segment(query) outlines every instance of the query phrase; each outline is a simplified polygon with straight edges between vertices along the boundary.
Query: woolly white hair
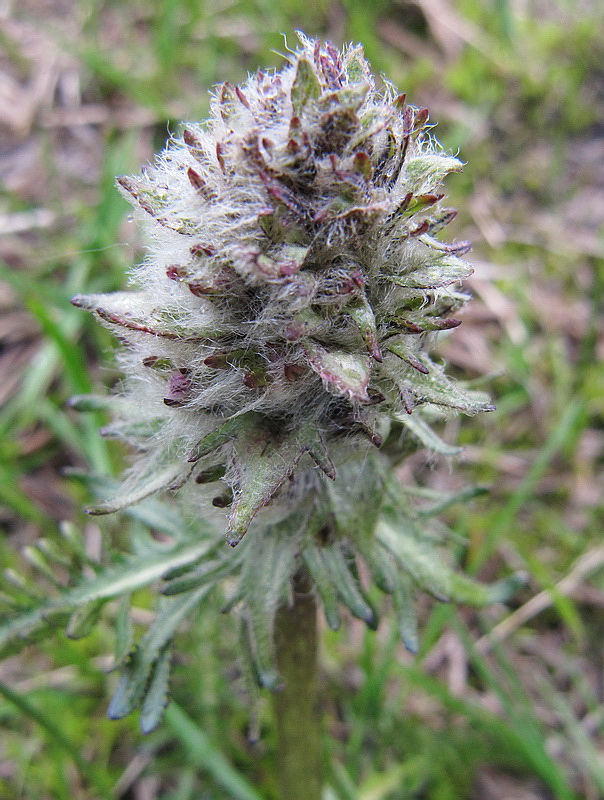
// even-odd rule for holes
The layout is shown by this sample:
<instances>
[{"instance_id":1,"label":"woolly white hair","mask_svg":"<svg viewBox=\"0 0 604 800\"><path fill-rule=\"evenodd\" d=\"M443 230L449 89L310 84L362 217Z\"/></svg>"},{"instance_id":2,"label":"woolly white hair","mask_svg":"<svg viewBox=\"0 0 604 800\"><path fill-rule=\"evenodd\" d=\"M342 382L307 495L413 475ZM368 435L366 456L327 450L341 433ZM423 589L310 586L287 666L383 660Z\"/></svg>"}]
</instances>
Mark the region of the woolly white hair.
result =
<instances>
[{"instance_id":1,"label":"woolly white hair","mask_svg":"<svg viewBox=\"0 0 604 800\"><path fill-rule=\"evenodd\" d=\"M449 316L469 299L457 286L472 270L462 259L467 243L445 244L434 236L456 213L441 206L443 177L462 168L461 161L442 152L429 127L427 110L413 107L387 83L378 91L360 46L337 49L301 36L301 45L280 72L259 72L240 87L225 83L217 88L211 101L211 118L203 124L188 124L141 177L117 179L122 192L133 203L149 235L149 255L133 273L136 291L73 298L76 305L95 310L104 323L119 334L127 348L119 359L125 378L119 409L135 408L107 429L109 434L124 437L140 452L118 497L95 510L99 513L115 510L162 488L173 490L192 480L200 497L205 476L220 476L232 493L227 522L229 542L237 543L258 511L268 505L287 479L309 469L308 453L328 478L335 479L338 465L384 443L401 441L401 431L410 429L415 440L435 442L421 418L421 406L450 408L470 414L490 408L486 399L456 386L426 354L437 332L460 324ZM272 470L262 470L264 450L273 458ZM389 446L390 460L398 458L396 446Z\"/></svg>"}]
</instances>

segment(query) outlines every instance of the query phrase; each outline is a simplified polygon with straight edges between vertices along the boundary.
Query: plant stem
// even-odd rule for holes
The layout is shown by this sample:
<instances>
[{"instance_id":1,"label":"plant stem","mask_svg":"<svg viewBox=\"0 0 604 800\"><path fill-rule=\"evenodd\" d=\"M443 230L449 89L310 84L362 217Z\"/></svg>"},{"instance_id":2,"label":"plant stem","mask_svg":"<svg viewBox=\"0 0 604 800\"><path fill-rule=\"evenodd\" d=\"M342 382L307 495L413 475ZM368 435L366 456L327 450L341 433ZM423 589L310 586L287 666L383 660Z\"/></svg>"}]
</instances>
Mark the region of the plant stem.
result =
<instances>
[{"instance_id":1,"label":"plant stem","mask_svg":"<svg viewBox=\"0 0 604 800\"><path fill-rule=\"evenodd\" d=\"M317 610L310 577L305 570L300 570L295 576L293 582L293 605L281 607L277 613L275 631L275 642L278 667L284 685L274 696L274 705L277 723L278 741L278 770L282 800L320 800L322 788L321 769L321 744L318 693L317 637Z\"/></svg>"}]
</instances>

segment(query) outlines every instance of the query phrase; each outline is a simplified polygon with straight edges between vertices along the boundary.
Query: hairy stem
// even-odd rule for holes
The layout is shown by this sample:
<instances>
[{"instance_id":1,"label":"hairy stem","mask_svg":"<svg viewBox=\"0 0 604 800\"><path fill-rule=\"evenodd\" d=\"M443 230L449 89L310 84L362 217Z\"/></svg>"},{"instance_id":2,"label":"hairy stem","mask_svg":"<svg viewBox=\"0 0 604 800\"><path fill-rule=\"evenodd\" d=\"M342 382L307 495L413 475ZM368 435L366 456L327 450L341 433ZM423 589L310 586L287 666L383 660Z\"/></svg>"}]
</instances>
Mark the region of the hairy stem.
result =
<instances>
[{"instance_id":1,"label":"hairy stem","mask_svg":"<svg viewBox=\"0 0 604 800\"><path fill-rule=\"evenodd\" d=\"M294 600L292 606L283 606L277 613L275 633L275 641L278 666L283 683L283 688L274 695L274 702L278 734L278 763L280 787L282 800L320 800L322 787L319 707L318 700L317 626L316 604L312 591L312 583L306 571L300 570L294 578L293 587Z\"/></svg>"}]
</instances>

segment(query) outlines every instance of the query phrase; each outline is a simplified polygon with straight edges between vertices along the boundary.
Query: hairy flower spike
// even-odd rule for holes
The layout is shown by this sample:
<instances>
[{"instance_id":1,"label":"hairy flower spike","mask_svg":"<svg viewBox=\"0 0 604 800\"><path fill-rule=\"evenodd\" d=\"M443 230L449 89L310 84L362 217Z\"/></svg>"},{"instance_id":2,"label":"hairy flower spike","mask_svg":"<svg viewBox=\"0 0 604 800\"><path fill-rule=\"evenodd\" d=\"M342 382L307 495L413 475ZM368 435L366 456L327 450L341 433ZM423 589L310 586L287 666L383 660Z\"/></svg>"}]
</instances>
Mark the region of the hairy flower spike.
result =
<instances>
[{"instance_id":1,"label":"hairy flower spike","mask_svg":"<svg viewBox=\"0 0 604 800\"><path fill-rule=\"evenodd\" d=\"M290 571L276 577L271 601L249 599L258 588L244 570L242 595L250 607L273 613L302 557L324 602L330 624L338 624L337 601L374 626L376 615L361 591L354 559L362 556L377 584L396 597L407 642L413 638L403 599L409 597L410 580L440 596L454 597L459 583L434 555L411 507L389 476L393 465L419 445L449 455L457 451L433 433L428 422L440 408L471 414L492 409L485 397L456 385L428 355L437 334L461 324L454 316L469 298L458 286L473 270L461 257L470 248L466 242L448 244L435 237L454 218L455 210L441 206L443 178L462 169L461 161L444 153L429 130L427 110L414 107L388 85L378 90L360 45L337 51L336 47L300 36L301 45L281 72L259 72L240 87L226 83L216 89L206 124L188 124L141 177L118 177L118 186L142 217L151 241L151 253L135 274L138 291L74 298L75 305L92 310L127 344L121 360L126 380L112 432L138 447L139 456L125 477L122 492L91 511L108 514L160 490L183 491L209 515L224 515L228 543L238 545L252 524L255 530L241 546L264 576L276 536L292 557L274 561ZM487 602L488 590L477 587L476 602ZM377 530L378 515L390 514ZM472 594L465 582L462 597ZM256 583L270 585L270 575Z\"/></svg>"},{"instance_id":2,"label":"hairy flower spike","mask_svg":"<svg viewBox=\"0 0 604 800\"><path fill-rule=\"evenodd\" d=\"M433 236L453 218L455 211L440 207L442 178L462 168L458 159L443 154L427 130L428 110L415 108L388 87L379 94L360 46L342 51L301 37L302 47L280 73L261 72L241 87L225 83L214 94L211 119L204 126L190 124L141 178L117 178L126 197L145 214L155 253L138 271L139 293L74 298L74 304L92 309L125 340L130 350L124 359L132 400L150 383L142 414L160 422L161 432L142 442L151 492L158 488L157 462L168 475L177 472L198 436L197 451L233 420L238 433L212 457L222 462L233 497L230 530L236 517L238 542L258 511L279 495L283 481L310 468L302 454L312 452L311 431L319 432L336 465L365 450L368 424L396 438L401 420L423 402L473 413L489 408L485 399L456 387L426 355L434 333L460 324L446 315L466 302L466 296L450 288L472 272L459 255L467 245L445 245ZM279 476L256 470L253 452L269 451L282 466ZM204 457L189 477L215 466ZM385 436L370 435L369 441L382 442ZM138 500L145 493L141 486L133 494ZM129 492L136 466L125 486ZM150 363L170 366L150 370ZM128 496L115 501L122 508Z\"/></svg>"}]
</instances>

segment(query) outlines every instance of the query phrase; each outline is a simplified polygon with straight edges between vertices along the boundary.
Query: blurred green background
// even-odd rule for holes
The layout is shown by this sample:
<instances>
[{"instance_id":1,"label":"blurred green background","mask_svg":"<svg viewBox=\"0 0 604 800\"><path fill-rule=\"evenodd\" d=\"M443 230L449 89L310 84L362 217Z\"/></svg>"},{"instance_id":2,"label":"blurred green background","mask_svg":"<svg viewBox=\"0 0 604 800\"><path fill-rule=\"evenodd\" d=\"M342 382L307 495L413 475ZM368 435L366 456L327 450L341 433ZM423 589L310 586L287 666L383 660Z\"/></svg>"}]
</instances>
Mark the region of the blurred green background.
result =
<instances>
[{"instance_id":1,"label":"blurred green background","mask_svg":"<svg viewBox=\"0 0 604 800\"><path fill-rule=\"evenodd\" d=\"M466 445L455 469L421 452L412 457L400 476L408 483L454 490L470 483L490 486L490 494L446 513L458 534L457 563L487 581L513 569L526 569L530 580L511 605L476 612L421 600L422 644L417 659L404 652L387 621L373 635L351 619L340 633L323 632L322 664L325 705L326 800L527 800L604 798L604 547L602 543L604 455L604 238L604 9L598 0L372 0L156 0L6 0L0 4L0 494L0 563L35 579L19 553L41 536L60 541L59 523L67 519L83 530L89 556L131 541L133 524L122 518L93 523L82 514L88 490L64 473L69 467L115 475L125 454L99 438L100 415L76 415L65 404L70 395L103 390L115 381L110 334L68 302L73 293L117 290L145 251L114 184L114 175L139 171L183 120L202 120L208 113L208 89L219 80L241 81L259 66L278 66L297 29L341 43L360 40L375 71L385 74L416 105L429 107L441 143L468 163L464 174L448 179L449 202L461 210L447 235L474 241L473 301L461 328L439 346L455 374L475 381L492 393L499 410L480 419L448 421L443 435ZM249 694L238 668L236 629L231 619L215 612L183 631L173 687L175 703L159 731L142 738L134 718L110 723L104 713L116 676L104 674L112 647L111 619L104 619L90 638L75 642L61 635L0 664L0 800L231 800L274 800L274 730L266 698L258 708L259 742L248 742ZM150 617L151 593L141 591L134 619L142 625Z\"/></svg>"}]
</instances>

